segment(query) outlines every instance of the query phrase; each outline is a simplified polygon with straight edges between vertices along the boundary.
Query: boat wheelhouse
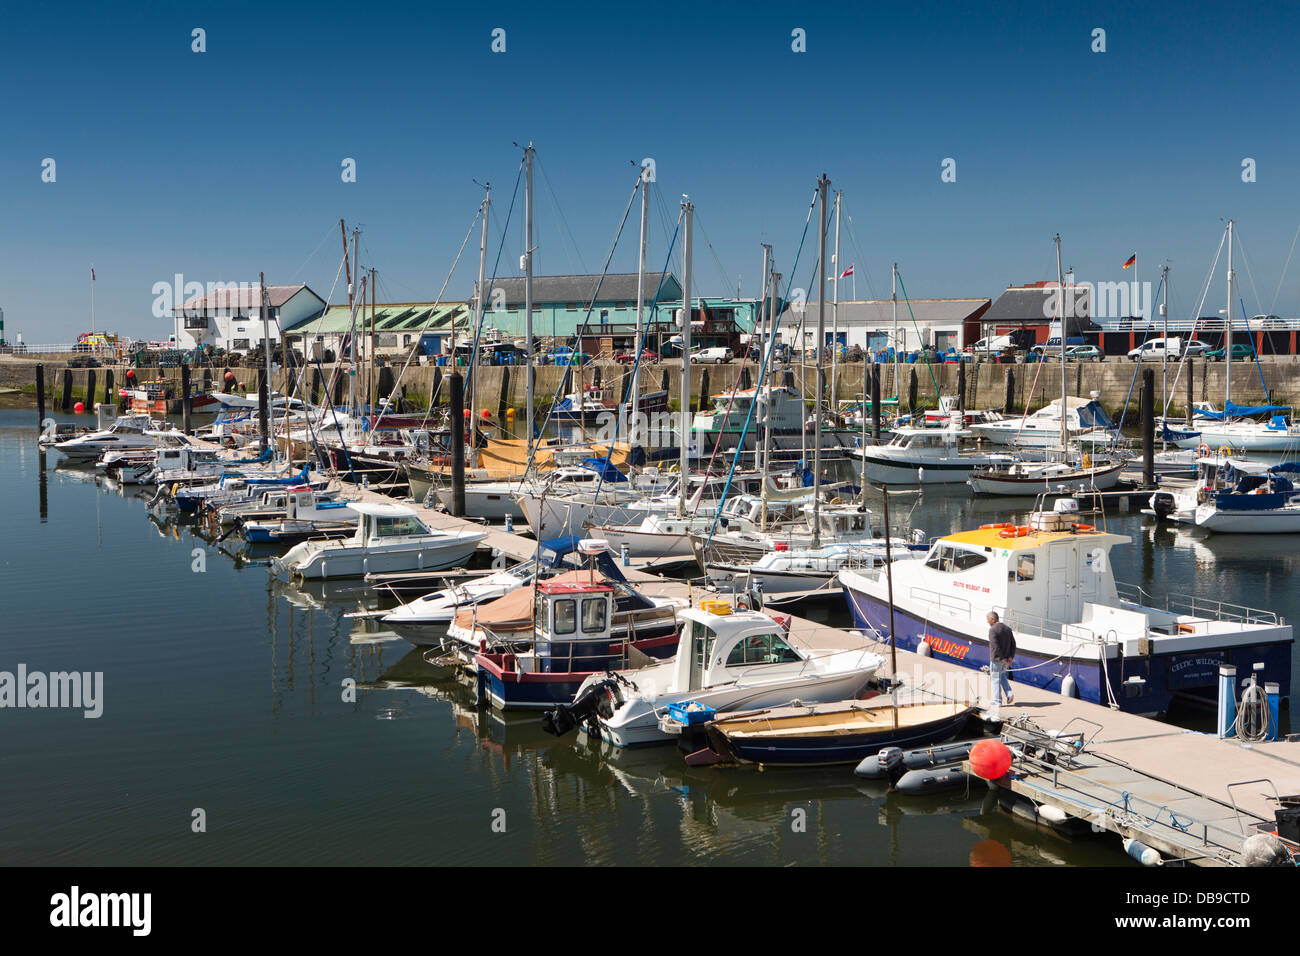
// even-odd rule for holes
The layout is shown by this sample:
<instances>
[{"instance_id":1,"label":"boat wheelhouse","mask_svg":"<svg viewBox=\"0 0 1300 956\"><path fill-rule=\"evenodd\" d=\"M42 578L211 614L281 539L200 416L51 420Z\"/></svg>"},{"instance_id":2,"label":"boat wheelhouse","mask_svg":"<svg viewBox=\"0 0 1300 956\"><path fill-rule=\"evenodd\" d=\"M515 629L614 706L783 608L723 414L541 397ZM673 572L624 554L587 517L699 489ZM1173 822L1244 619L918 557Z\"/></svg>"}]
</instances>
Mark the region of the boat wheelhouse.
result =
<instances>
[{"instance_id":1,"label":"boat wheelhouse","mask_svg":"<svg viewBox=\"0 0 1300 956\"><path fill-rule=\"evenodd\" d=\"M1166 712L1175 696L1213 694L1220 665L1232 664L1248 674L1258 662L1289 696L1293 629L1273 613L1196 596L1170 595L1159 601L1134 586L1115 581L1110 550L1131 540L1080 522L1076 501L1063 498L1052 512L1035 511L1028 525L989 525L937 539L923 561L895 562L887 568L841 571L839 579L856 624L889 633L891 617L888 593L891 570L897 645L913 652L924 643L933 655L975 670L989 665L987 612L995 610L1015 634L1017 649L1012 679L1131 712L1149 714Z\"/></svg>"}]
</instances>

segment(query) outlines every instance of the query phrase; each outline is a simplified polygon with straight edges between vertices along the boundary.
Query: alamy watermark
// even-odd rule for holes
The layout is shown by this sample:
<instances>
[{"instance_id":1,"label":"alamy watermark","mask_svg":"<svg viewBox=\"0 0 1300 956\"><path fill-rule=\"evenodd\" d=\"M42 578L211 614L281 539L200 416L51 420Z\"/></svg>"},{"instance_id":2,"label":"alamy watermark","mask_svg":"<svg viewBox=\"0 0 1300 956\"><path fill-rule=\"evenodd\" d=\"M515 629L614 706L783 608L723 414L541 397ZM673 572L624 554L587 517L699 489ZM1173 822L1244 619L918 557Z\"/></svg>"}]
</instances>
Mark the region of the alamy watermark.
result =
<instances>
[{"instance_id":1,"label":"alamy watermark","mask_svg":"<svg viewBox=\"0 0 1300 956\"><path fill-rule=\"evenodd\" d=\"M67 709L82 709L84 719L98 719L103 713L103 672L28 671L26 664L19 663L15 672L0 670L0 708Z\"/></svg>"},{"instance_id":2,"label":"alamy watermark","mask_svg":"<svg viewBox=\"0 0 1300 956\"><path fill-rule=\"evenodd\" d=\"M1152 282L1076 282L1065 286L1063 290L1053 285L1044 288L1043 316L1051 320L1062 314L1066 317L1078 319L1091 318L1112 319L1127 318L1150 319L1153 313L1154 289Z\"/></svg>"}]
</instances>

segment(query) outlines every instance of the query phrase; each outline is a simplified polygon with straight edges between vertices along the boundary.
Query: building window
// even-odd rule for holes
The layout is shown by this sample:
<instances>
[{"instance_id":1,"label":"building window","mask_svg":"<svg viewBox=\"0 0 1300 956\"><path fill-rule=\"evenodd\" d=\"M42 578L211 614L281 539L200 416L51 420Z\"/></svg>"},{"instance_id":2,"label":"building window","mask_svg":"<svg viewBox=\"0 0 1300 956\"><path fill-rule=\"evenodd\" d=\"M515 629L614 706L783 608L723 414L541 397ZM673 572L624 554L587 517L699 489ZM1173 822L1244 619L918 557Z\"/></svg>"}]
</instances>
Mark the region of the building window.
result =
<instances>
[{"instance_id":1,"label":"building window","mask_svg":"<svg viewBox=\"0 0 1300 956\"><path fill-rule=\"evenodd\" d=\"M186 316L184 320L184 328L188 330L197 329L206 329L208 326L208 319L205 317L200 317Z\"/></svg>"},{"instance_id":2,"label":"building window","mask_svg":"<svg viewBox=\"0 0 1300 956\"><path fill-rule=\"evenodd\" d=\"M566 311L576 311L577 307L577 304L573 302L567 302L566 305Z\"/></svg>"},{"instance_id":3,"label":"building window","mask_svg":"<svg viewBox=\"0 0 1300 956\"><path fill-rule=\"evenodd\" d=\"M249 349L249 344L250 340L246 338L241 339L234 339L231 345L231 349L237 351L245 351Z\"/></svg>"},{"instance_id":4,"label":"building window","mask_svg":"<svg viewBox=\"0 0 1300 956\"><path fill-rule=\"evenodd\" d=\"M609 325L609 311L606 309L602 309L600 313L600 323L602 327Z\"/></svg>"}]
</instances>

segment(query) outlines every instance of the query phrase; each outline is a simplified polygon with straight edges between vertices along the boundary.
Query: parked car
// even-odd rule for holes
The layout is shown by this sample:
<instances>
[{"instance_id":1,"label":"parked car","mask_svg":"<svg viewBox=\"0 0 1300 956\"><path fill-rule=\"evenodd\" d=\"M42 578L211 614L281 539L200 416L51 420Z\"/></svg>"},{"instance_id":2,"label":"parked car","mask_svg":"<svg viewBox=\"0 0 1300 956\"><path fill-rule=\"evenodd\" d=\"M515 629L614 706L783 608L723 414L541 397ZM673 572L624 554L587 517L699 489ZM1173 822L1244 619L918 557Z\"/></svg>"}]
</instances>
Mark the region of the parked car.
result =
<instances>
[{"instance_id":1,"label":"parked car","mask_svg":"<svg viewBox=\"0 0 1300 956\"><path fill-rule=\"evenodd\" d=\"M1045 342L1034 345L1031 350L1041 358L1045 356L1059 356L1061 351L1061 340L1059 336L1052 336ZM1082 337L1070 336L1066 342L1067 351L1071 346L1078 346L1086 344Z\"/></svg>"},{"instance_id":2,"label":"parked car","mask_svg":"<svg viewBox=\"0 0 1300 956\"><path fill-rule=\"evenodd\" d=\"M1129 351L1127 355L1133 361L1159 360L1165 357L1177 359L1185 355L1193 357L1204 356L1209 350L1209 346L1198 340L1190 340L1185 343L1178 337L1172 337L1167 340L1163 338L1150 340Z\"/></svg>"},{"instance_id":3,"label":"parked car","mask_svg":"<svg viewBox=\"0 0 1300 956\"><path fill-rule=\"evenodd\" d=\"M640 360L642 364L658 361L660 356L652 350L644 349L641 352ZM615 357L615 361L620 364L633 364L636 360L636 354L631 352L627 352L619 354Z\"/></svg>"},{"instance_id":4,"label":"parked car","mask_svg":"<svg viewBox=\"0 0 1300 956\"><path fill-rule=\"evenodd\" d=\"M730 363L735 356L729 347L714 347L700 350L693 353L691 359L693 363L716 364L723 364Z\"/></svg>"},{"instance_id":5,"label":"parked car","mask_svg":"<svg viewBox=\"0 0 1300 956\"><path fill-rule=\"evenodd\" d=\"M1231 359L1235 361L1248 360L1254 358L1254 351L1249 345L1241 344L1233 344L1231 347ZM1225 349L1221 347L1205 353L1206 360L1214 361L1224 361Z\"/></svg>"},{"instance_id":6,"label":"parked car","mask_svg":"<svg viewBox=\"0 0 1300 956\"><path fill-rule=\"evenodd\" d=\"M68 368L96 368L101 367L100 361L96 357L85 355L78 355L69 360L66 364Z\"/></svg>"},{"instance_id":7,"label":"parked car","mask_svg":"<svg viewBox=\"0 0 1300 956\"><path fill-rule=\"evenodd\" d=\"M1104 361L1105 355L1098 347L1091 345L1082 345L1067 348L1066 355L1066 361Z\"/></svg>"}]
</instances>

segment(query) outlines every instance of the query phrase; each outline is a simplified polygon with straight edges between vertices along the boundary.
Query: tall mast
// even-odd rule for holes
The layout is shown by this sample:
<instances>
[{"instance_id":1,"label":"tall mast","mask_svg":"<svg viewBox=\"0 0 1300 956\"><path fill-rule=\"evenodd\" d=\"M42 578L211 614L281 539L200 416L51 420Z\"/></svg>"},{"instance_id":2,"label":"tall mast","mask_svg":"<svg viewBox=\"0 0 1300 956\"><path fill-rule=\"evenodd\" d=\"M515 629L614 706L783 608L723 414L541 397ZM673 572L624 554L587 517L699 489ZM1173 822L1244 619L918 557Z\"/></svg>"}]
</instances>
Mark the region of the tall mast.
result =
<instances>
[{"instance_id":1,"label":"tall mast","mask_svg":"<svg viewBox=\"0 0 1300 956\"><path fill-rule=\"evenodd\" d=\"M1168 316L1167 312L1168 298L1168 276L1169 268L1166 263L1162 268L1162 302L1160 306L1160 313L1162 318L1164 345L1162 349L1162 390L1161 397L1162 415L1167 414L1168 401L1167 384L1168 326Z\"/></svg>"},{"instance_id":2,"label":"tall mast","mask_svg":"<svg viewBox=\"0 0 1300 956\"><path fill-rule=\"evenodd\" d=\"M691 380L690 355L691 327L691 296L693 241L693 206L688 197L683 197L682 206L684 217L682 335L683 339L680 423L680 464L678 480L679 488L678 516L685 516L688 489L689 461L690 390Z\"/></svg>"},{"instance_id":3,"label":"tall mast","mask_svg":"<svg viewBox=\"0 0 1300 956\"><path fill-rule=\"evenodd\" d=\"M526 180L525 203L525 308L526 316L525 325L527 370L526 375L526 415L525 420L528 460L532 462L534 451L534 395L535 377L533 347L533 191L533 168L534 148L531 142L525 150Z\"/></svg>"},{"instance_id":4,"label":"tall mast","mask_svg":"<svg viewBox=\"0 0 1300 956\"><path fill-rule=\"evenodd\" d=\"M897 304L897 280L898 274L897 263L893 262L891 272L891 305L893 325L893 334L894 398L898 398L900 394L899 383L899 352ZM896 415L898 412L898 406L895 407Z\"/></svg>"},{"instance_id":5,"label":"tall mast","mask_svg":"<svg viewBox=\"0 0 1300 956\"><path fill-rule=\"evenodd\" d=\"M356 336L357 297L349 290L350 320L349 344L351 355L352 373L349 377L349 405L353 415L357 410L356 395L357 347ZM359 230L354 228L352 247L352 264L351 273L357 283L362 281L357 268Z\"/></svg>"},{"instance_id":6,"label":"tall mast","mask_svg":"<svg viewBox=\"0 0 1300 956\"><path fill-rule=\"evenodd\" d=\"M762 510L760 516L760 528L766 531L767 521L767 511L769 482L767 476L769 469L771 446L772 377L775 370L769 367L767 378L767 407L765 412L763 442L763 475L761 485ZM772 349L779 322L776 312L777 304L777 291L781 275L775 271L775 262L773 256L770 260L772 269L770 283L768 320L765 327L765 336L770 338L771 342L764 344L767 348Z\"/></svg>"},{"instance_id":7,"label":"tall mast","mask_svg":"<svg viewBox=\"0 0 1300 956\"><path fill-rule=\"evenodd\" d=\"M1224 409L1225 421L1227 417L1228 405L1231 400L1231 364L1233 292L1235 275L1233 268L1233 252L1234 220L1229 220L1227 225L1228 233L1227 292L1226 324L1224 341L1225 369L1225 405Z\"/></svg>"},{"instance_id":8,"label":"tall mast","mask_svg":"<svg viewBox=\"0 0 1300 956\"><path fill-rule=\"evenodd\" d=\"M344 261L346 274L347 290L349 306L351 308L353 301L353 285L351 259L348 247L347 237L344 220L341 217L340 222L341 237L344 255Z\"/></svg>"},{"instance_id":9,"label":"tall mast","mask_svg":"<svg viewBox=\"0 0 1300 956\"><path fill-rule=\"evenodd\" d=\"M261 296L260 310L262 314L264 331L263 343L265 356L267 402L266 403L266 413L261 420L263 445L264 449L270 442L270 426L268 418L272 404L270 396L272 387L271 368L271 345L269 333L269 316L268 301L264 279L264 273L259 273L259 281ZM277 457L273 451L273 461Z\"/></svg>"},{"instance_id":10,"label":"tall mast","mask_svg":"<svg viewBox=\"0 0 1300 956\"><path fill-rule=\"evenodd\" d=\"M1061 259L1061 243L1059 232L1055 237L1055 241L1058 270L1058 289L1057 302L1059 321L1061 372L1061 406L1060 410L1062 462L1068 458L1066 407L1067 403L1066 374L1066 337L1064 302L1065 291Z\"/></svg>"},{"instance_id":11,"label":"tall mast","mask_svg":"<svg viewBox=\"0 0 1300 956\"><path fill-rule=\"evenodd\" d=\"M370 270L370 294L371 302L368 351L368 371L367 400L370 404L371 414L377 414L376 409L378 405L378 378L376 364L376 285L376 271L373 266Z\"/></svg>"},{"instance_id":12,"label":"tall mast","mask_svg":"<svg viewBox=\"0 0 1300 956\"><path fill-rule=\"evenodd\" d=\"M643 321L645 264L647 248L649 174L649 167L643 167L640 186L641 190L640 235L638 265L636 327L633 350L634 356L630 386L630 419L627 431L629 443L635 446L637 439L637 425L639 413L639 359Z\"/></svg>"},{"instance_id":13,"label":"tall mast","mask_svg":"<svg viewBox=\"0 0 1300 956\"><path fill-rule=\"evenodd\" d=\"M826 347L825 335L826 273L826 232L827 212L826 205L829 183L829 179L823 174L819 180L819 287L815 415L813 461L814 467L814 478L813 521L811 547L815 550L821 547L820 523L822 404L824 388L824 369L823 360Z\"/></svg>"},{"instance_id":14,"label":"tall mast","mask_svg":"<svg viewBox=\"0 0 1300 956\"><path fill-rule=\"evenodd\" d=\"M486 250L487 246L490 202L490 183L484 187L485 195L481 205L482 217L477 292L475 298L473 327L477 339L477 331L483 319L486 309L486 298L488 291L485 286ZM471 375L464 408L474 408L473 395L473 378ZM455 333L455 323L453 318L451 335L452 347L452 363L456 362Z\"/></svg>"},{"instance_id":15,"label":"tall mast","mask_svg":"<svg viewBox=\"0 0 1300 956\"><path fill-rule=\"evenodd\" d=\"M763 253L763 262L760 283L760 297L756 304L756 319L751 340L751 351L753 351L753 343L757 340L759 347L758 354L761 367L765 353L767 322L763 317L768 298L768 285L772 271L771 255L772 245L765 243L760 243ZM756 441L755 465L760 474L765 470L768 461L761 454L760 443ZM756 382L754 400L757 411L759 398L758 384ZM767 427L766 411L762 420L765 432ZM762 442L762 450L766 449L766 443ZM770 402L770 385L767 395Z\"/></svg>"},{"instance_id":16,"label":"tall mast","mask_svg":"<svg viewBox=\"0 0 1300 956\"><path fill-rule=\"evenodd\" d=\"M835 247L833 259L834 291L833 325L832 338L833 345L830 402L832 409L838 409L837 372L839 347L838 332L839 278L842 272L840 264L840 234L842 190L836 192L835 203Z\"/></svg>"}]
</instances>

